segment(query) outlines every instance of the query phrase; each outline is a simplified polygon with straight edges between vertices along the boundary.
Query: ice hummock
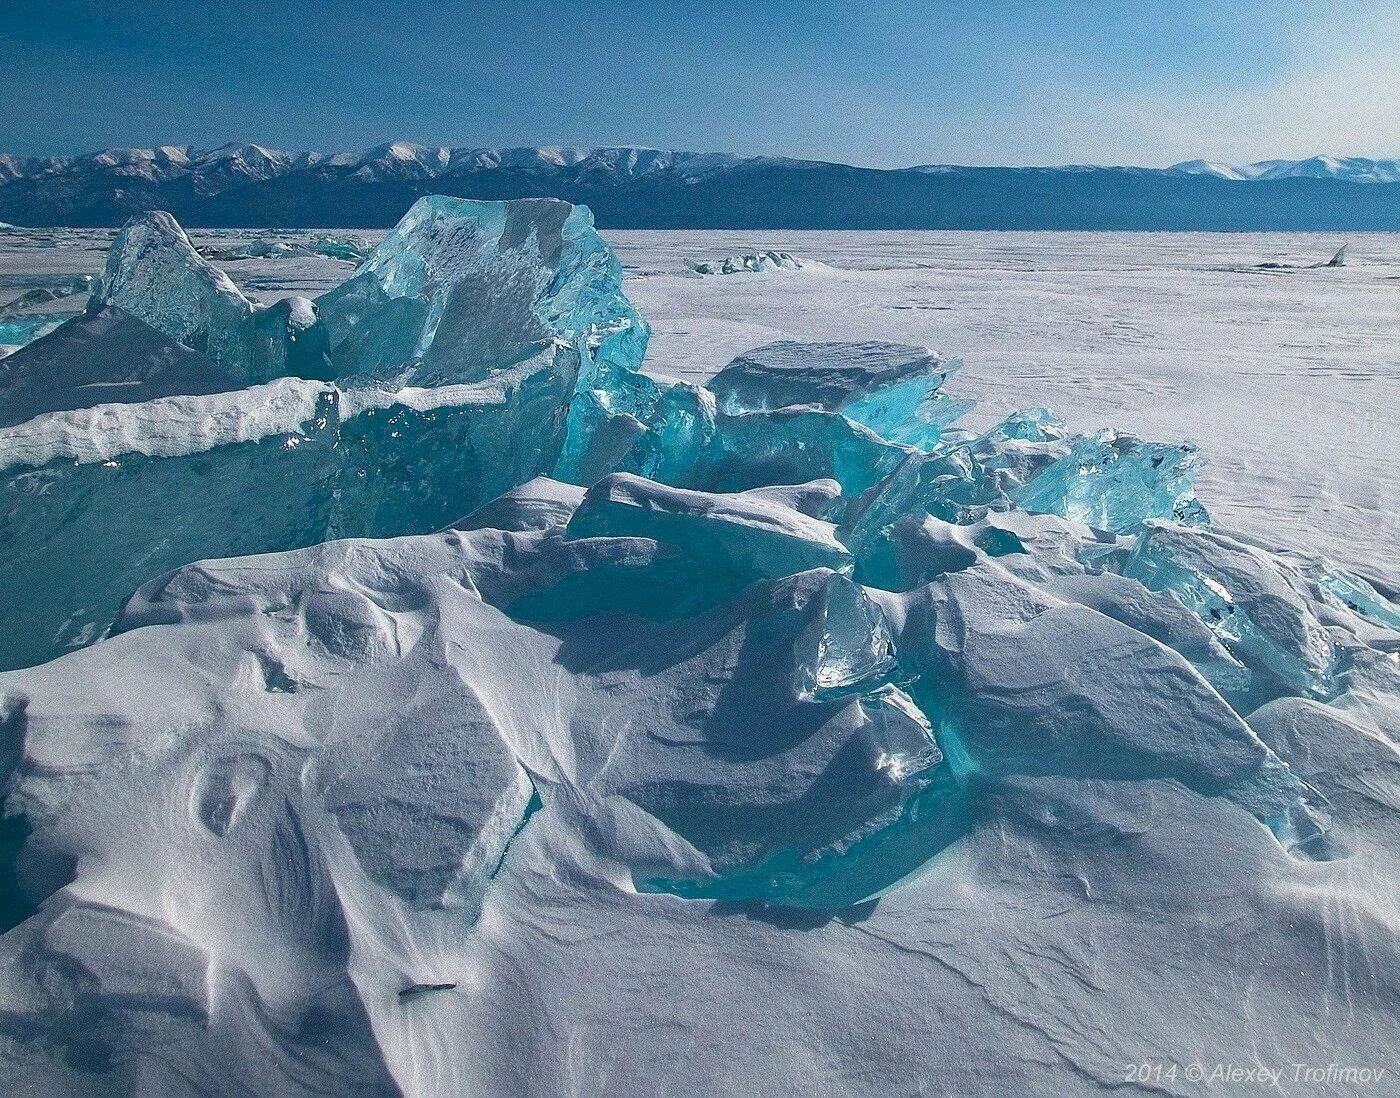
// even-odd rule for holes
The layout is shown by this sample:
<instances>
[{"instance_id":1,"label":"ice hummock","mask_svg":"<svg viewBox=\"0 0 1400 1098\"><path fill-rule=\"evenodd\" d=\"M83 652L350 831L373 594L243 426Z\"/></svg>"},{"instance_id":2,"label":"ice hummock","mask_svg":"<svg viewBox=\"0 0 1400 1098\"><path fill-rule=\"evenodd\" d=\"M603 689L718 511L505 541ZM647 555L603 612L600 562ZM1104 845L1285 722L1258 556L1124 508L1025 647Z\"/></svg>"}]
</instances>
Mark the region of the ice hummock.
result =
<instances>
[{"instance_id":1,"label":"ice hummock","mask_svg":"<svg viewBox=\"0 0 1400 1098\"><path fill-rule=\"evenodd\" d=\"M136 269L144 288L66 325L18 359L20 417L73 355L86 379L1 433L9 662L52 661L0 674L16 905L1 941L0 1075L12 1090L189 1089L192 1080L231 1079L259 1092L657 1092L713 1079L732 1091L967 1089L1074 1091L1116 1087L1145 1048L1173 1062L1224 1062L1282 1047L1297 1062L1384 1063L1394 1045L1395 904L1400 836L1400 611L1375 584L1219 529L1193 495L1198 453L1106 431L1078 436L1043 408L1016 414L980 433L958 430L941 390L949 364L924 348L838 343L759 348L701 387L640 373L646 328L625 300L615 260L576 208L427 199L341 290L239 320L254 362L279 375L247 386L209 358L208 279L164 229ZM75 403L92 386L135 385L126 401Z\"/></svg>"},{"instance_id":2,"label":"ice hummock","mask_svg":"<svg viewBox=\"0 0 1400 1098\"><path fill-rule=\"evenodd\" d=\"M526 360L557 344L588 349L597 362L636 371L645 349L647 330L622 293L620 263L594 230L590 211L551 199L527 199L497 203L434 196L419 200L360 266L353 278L318 301L328 331L332 356L342 377L391 376L401 386L474 382ZM398 351L388 358L366 356L354 338L359 330L373 330L378 347L391 337Z\"/></svg>"},{"instance_id":3,"label":"ice hummock","mask_svg":"<svg viewBox=\"0 0 1400 1098\"><path fill-rule=\"evenodd\" d=\"M938 390L962 364L945 360L927 348L877 342L853 343L802 343L783 341L749 351L721 370L705 384L715 395L719 410L729 415L805 405L839 413L871 429L888 441L919 446L936 445L945 429L974 405L972 400L950 398Z\"/></svg>"},{"instance_id":4,"label":"ice hummock","mask_svg":"<svg viewBox=\"0 0 1400 1098\"><path fill-rule=\"evenodd\" d=\"M691 270L702 276L801 270L805 265L803 261L785 251L768 250L759 252L729 256L719 260L692 261L689 265Z\"/></svg>"},{"instance_id":5,"label":"ice hummock","mask_svg":"<svg viewBox=\"0 0 1400 1098\"><path fill-rule=\"evenodd\" d=\"M1194 496L1194 482L1202 464L1193 445L1149 443L1115 431L1103 430L1076 440L1064 456L1042 469L1009 496L1013 505L1034 513L1056 514L1105 531L1125 532L1140 528L1148 519L1174 519L1192 522L1202 521L1206 514Z\"/></svg>"}]
</instances>

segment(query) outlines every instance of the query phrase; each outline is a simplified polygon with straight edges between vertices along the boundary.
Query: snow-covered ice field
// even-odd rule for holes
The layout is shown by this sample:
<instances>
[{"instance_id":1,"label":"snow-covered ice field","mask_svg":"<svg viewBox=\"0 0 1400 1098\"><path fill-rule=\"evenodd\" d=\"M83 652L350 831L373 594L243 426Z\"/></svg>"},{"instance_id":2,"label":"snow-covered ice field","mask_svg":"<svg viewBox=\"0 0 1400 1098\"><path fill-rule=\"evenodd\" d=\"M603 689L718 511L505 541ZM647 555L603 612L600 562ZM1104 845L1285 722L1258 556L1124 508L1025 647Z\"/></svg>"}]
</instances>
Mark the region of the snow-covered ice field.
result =
<instances>
[{"instance_id":1,"label":"snow-covered ice field","mask_svg":"<svg viewBox=\"0 0 1400 1098\"><path fill-rule=\"evenodd\" d=\"M1079 430L1110 424L1155 440L1195 440L1208 460L1198 493L1219 522L1275 543L1314 549L1390 588L1400 580L1400 235L1057 233L678 232L611 231L603 233L625 263L627 292L654 330L647 362L650 371L691 380L707 378L741 351L775 339L883 339L926 344L965 362L949 393L975 395L983 402L968 422L982 426L1017 408L1045 404ZM0 232L0 304L35 283L99 271L112 233L97 231ZM351 263L318 257L220 261L249 296L266 301L295 293L318 294L345 278ZM803 271L695 277L687 263L768 249L787 251L810 264ZM200 248L227 248L249 234L193 232ZM1343 242L1352 245L1346 267L1305 269L1330 257ZM377 239L380 233L341 233L337 236ZM79 297L58 304L72 311L82 305Z\"/></svg>"}]
</instances>

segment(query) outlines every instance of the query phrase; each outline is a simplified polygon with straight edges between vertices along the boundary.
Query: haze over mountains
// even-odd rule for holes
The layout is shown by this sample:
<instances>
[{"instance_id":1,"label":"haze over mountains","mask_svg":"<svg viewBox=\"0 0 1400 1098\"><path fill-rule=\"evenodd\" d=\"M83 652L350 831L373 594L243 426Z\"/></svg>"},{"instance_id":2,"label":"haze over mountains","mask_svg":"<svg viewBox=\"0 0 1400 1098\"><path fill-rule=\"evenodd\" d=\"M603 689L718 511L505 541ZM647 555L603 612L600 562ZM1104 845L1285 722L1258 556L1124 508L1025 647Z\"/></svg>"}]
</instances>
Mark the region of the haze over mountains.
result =
<instances>
[{"instance_id":1,"label":"haze over mountains","mask_svg":"<svg viewBox=\"0 0 1400 1098\"><path fill-rule=\"evenodd\" d=\"M365 152L285 152L248 144L201 150L186 146L108 150L77 157L32 158L0 153L0 221L29 226L112 226L145 209L167 209L186 225L212 227L388 227L415 199L429 192L476 198L552 196L589 204L602 228L845 229L1400 230L1400 161L1322 157L1231 165L1196 160L1165 168L1077 166L1020 168L925 165L899 169L876 169L813 161L623 147L458 149L396 142Z\"/></svg>"}]
</instances>

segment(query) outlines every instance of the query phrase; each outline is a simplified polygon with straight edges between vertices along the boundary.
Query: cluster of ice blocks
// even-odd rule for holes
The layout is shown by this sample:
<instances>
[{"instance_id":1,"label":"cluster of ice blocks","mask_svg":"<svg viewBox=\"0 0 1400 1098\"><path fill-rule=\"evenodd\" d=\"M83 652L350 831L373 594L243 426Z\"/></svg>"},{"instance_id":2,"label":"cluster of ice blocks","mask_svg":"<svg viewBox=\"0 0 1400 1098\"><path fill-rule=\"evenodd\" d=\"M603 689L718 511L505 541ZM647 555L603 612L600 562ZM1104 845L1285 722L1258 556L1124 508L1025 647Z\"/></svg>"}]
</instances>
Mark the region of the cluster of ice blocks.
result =
<instances>
[{"instance_id":1,"label":"cluster of ice blocks","mask_svg":"<svg viewBox=\"0 0 1400 1098\"><path fill-rule=\"evenodd\" d=\"M1274 852L1281 868L1351 858L1378 876L1400 785L1397 607L1365 581L1217 530L1192 492L1197 453L1108 431L1076 437L1046 410L1019 413L980 433L955 428L968 403L941 392L956 365L925 349L887 344L776 344L747 353L701 387L641 373L648 329L623 296L619 266L582 209L547 200L494 203L423 198L347 282L319 299L256 308L159 213L122 230L89 312L3 362L3 664L22 669L0 674L0 720L15 746L10 810L31 831L16 861L22 899L2 952L13 965L0 1030L42 1038L0 1046L15 1080L37 1070L81 1080L111 1061L73 1049L136 1057L152 1086L179 1080L169 1041L231 1076L314 1090L477 1087L506 1069L478 1057L483 1021L523 1012L513 988L594 914L653 920L585 981L599 1001L627 1000L626 960L731 942L731 909L765 920L860 920L920 879L979 889L996 862L976 861L991 828L1029 827L1041 837L1046 911L1056 866L1164 828ZM1015 951L1047 987L1059 976L1019 918L995 949ZM872 938L922 956L912 924L872 922ZM1355 795L1330 760L1364 756L1372 796ZM712 921L672 926L681 901L711 900ZM1027 1001L1032 1026L1048 1032L1064 1003ZM1271 971L1235 957L1252 992L1273 987ZM546 927L547 899L566 884L572 907ZM879 1025L855 1002L832 1029ZM1152 797L1140 819L1122 804Z\"/></svg>"},{"instance_id":2,"label":"cluster of ice blocks","mask_svg":"<svg viewBox=\"0 0 1400 1098\"><path fill-rule=\"evenodd\" d=\"M258 259L291 259L312 256L319 256L357 263L363 260L373 248L364 237L318 234L305 242L286 238L295 234L286 232L270 231L240 242L224 245L211 244L198 249L204 258L218 262Z\"/></svg>"},{"instance_id":3,"label":"cluster of ice blocks","mask_svg":"<svg viewBox=\"0 0 1400 1098\"><path fill-rule=\"evenodd\" d=\"M690 267L695 273L703 276L716 274L755 273L801 270L805 263L786 252L769 250L761 252L731 256L718 260L692 261Z\"/></svg>"},{"instance_id":4,"label":"cluster of ice blocks","mask_svg":"<svg viewBox=\"0 0 1400 1098\"><path fill-rule=\"evenodd\" d=\"M201 558L283 550L344 536L390 536L436 529L526 479L553 470L563 448L567 410L584 369L635 368L645 347L646 330L621 294L619 265L593 230L587 210L548 200L488 204L433 198L421 200L352 279L317 301L294 297L263 309L247 301L225 274L196 253L173 218L157 212L131 222L115 241L88 313L0 362L0 460L8 519L0 581L31 596L15 603L0 651L0 665L31 663L100 635L130 592L153 575Z\"/></svg>"}]
</instances>

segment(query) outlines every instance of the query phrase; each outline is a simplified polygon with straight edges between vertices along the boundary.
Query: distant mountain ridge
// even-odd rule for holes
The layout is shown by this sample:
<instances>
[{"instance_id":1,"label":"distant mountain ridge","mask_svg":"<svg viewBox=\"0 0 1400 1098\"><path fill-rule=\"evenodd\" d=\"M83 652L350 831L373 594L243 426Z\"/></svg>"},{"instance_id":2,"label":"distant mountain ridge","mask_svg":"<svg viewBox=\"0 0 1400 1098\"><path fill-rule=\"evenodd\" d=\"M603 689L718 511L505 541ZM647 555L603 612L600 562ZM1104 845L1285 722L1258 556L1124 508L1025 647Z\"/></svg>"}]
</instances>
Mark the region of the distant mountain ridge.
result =
<instances>
[{"instance_id":1,"label":"distant mountain ridge","mask_svg":"<svg viewBox=\"0 0 1400 1098\"><path fill-rule=\"evenodd\" d=\"M1353 157L1342 158L1319 156L1301 160L1270 160L1241 165L1233 165L1201 160L1192 160L1172 166L1168 171L1181 174L1199 174L1237 181L1277 180L1290 178L1335 179L1363 182L1393 183L1400 182L1400 160Z\"/></svg>"},{"instance_id":2,"label":"distant mountain ridge","mask_svg":"<svg viewBox=\"0 0 1400 1098\"><path fill-rule=\"evenodd\" d=\"M777 229L1169 229L1400 230L1400 161L1324 157L1233 166L1200 160L1162 168L1079 166L1013 168L924 165L899 169L872 169L817 161L624 147L449 148L394 142L363 152L287 152L250 143L207 150L186 146L105 150L82 156L40 158L0 154L0 221L23 225L113 226L146 209L169 209L184 225L212 227L383 227L393 224L414 199L433 192L480 198L553 196L590 204L601 227Z\"/></svg>"}]
</instances>

